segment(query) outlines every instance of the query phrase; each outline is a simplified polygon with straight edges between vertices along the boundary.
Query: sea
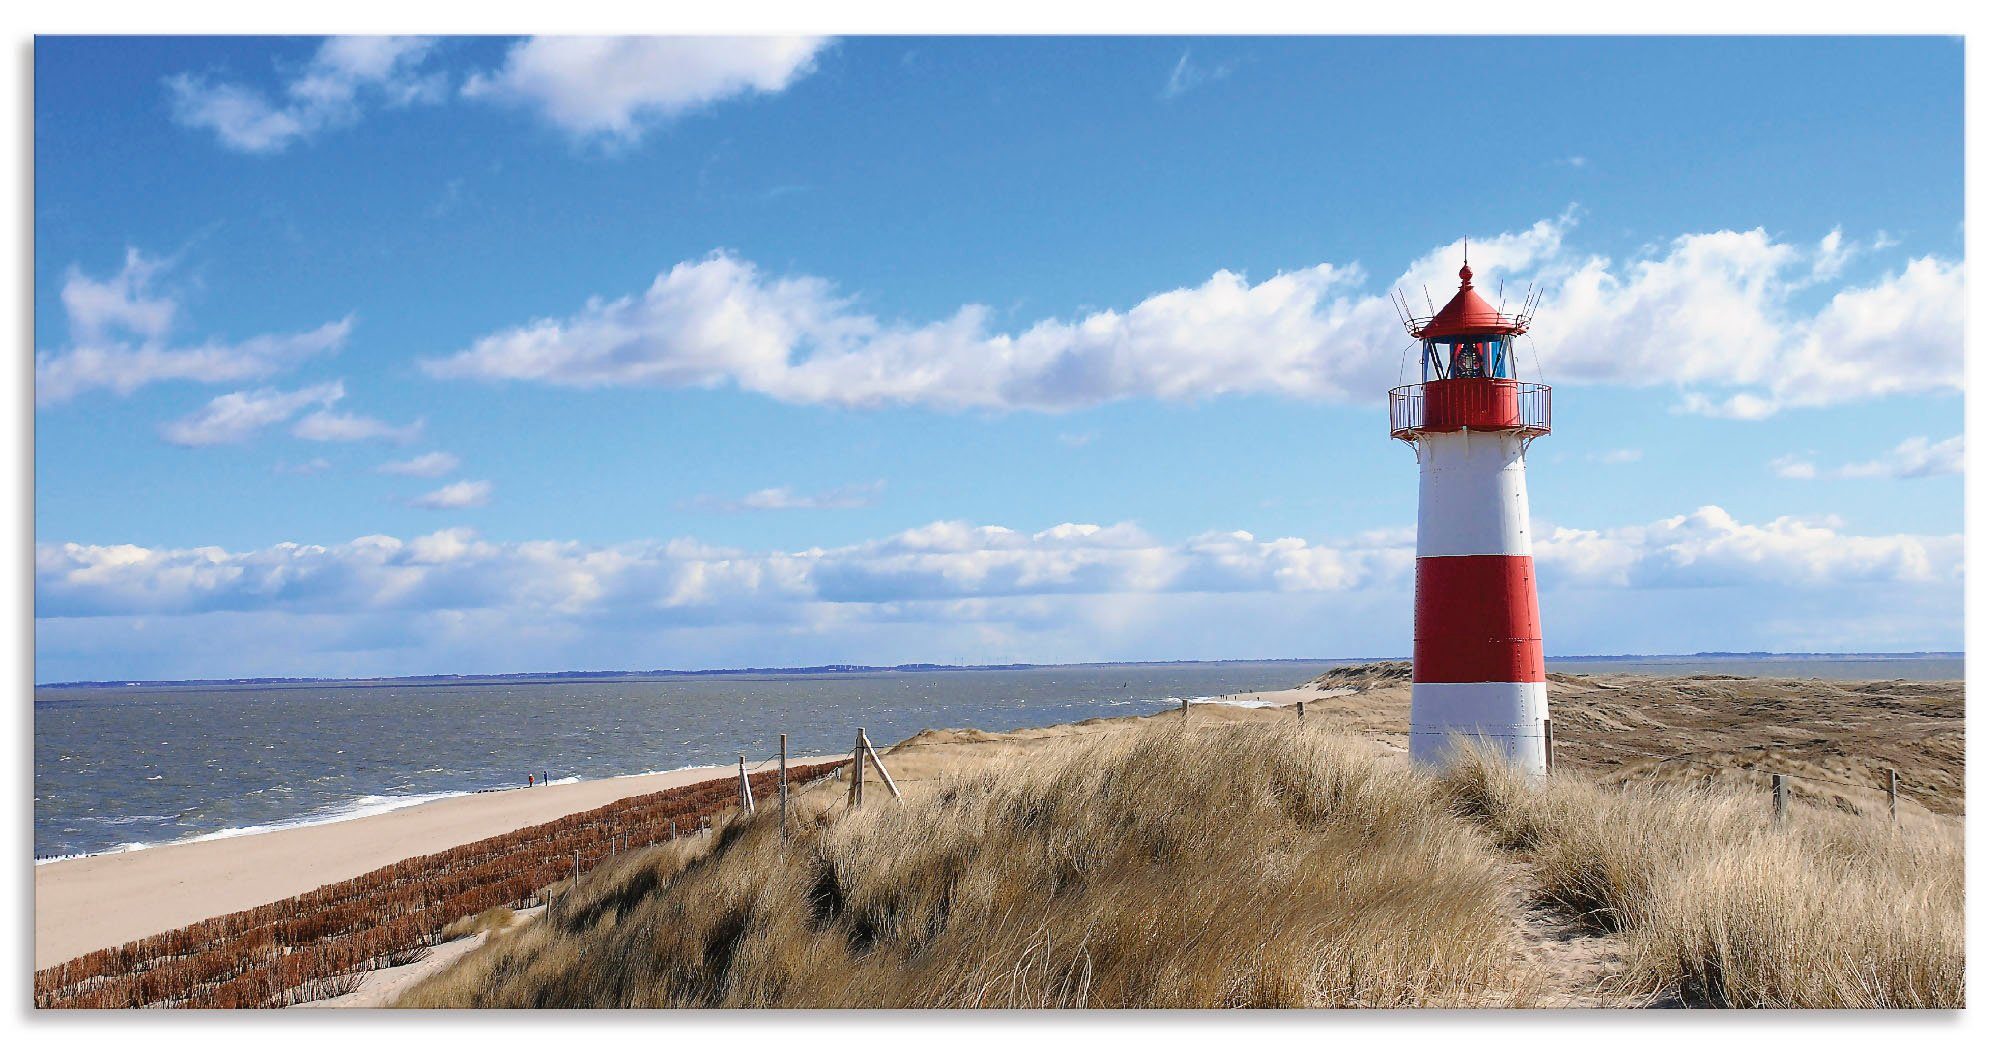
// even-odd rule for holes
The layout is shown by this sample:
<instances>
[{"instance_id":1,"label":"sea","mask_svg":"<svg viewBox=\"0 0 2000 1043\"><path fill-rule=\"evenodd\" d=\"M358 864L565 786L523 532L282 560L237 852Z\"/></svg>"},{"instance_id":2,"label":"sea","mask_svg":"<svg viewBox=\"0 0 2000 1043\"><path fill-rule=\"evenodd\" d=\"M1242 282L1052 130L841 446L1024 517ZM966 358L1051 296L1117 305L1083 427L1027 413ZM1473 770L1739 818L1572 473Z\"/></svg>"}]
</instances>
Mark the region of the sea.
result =
<instances>
[{"instance_id":1,"label":"sea","mask_svg":"<svg viewBox=\"0 0 2000 1043\"><path fill-rule=\"evenodd\" d=\"M378 814L456 795L525 785L530 774L557 784L681 768L770 761L782 732L795 756L849 751L858 726L881 748L929 728L1009 729L1159 712L1183 699L1206 700L1297 687L1342 661L1296 660L952 669L925 668L676 675L72 685L37 687L34 704L35 752L34 847L37 861L266 831ZM1963 678L1962 657L1693 657L1550 659L1550 670L1843 678Z\"/></svg>"}]
</instances>

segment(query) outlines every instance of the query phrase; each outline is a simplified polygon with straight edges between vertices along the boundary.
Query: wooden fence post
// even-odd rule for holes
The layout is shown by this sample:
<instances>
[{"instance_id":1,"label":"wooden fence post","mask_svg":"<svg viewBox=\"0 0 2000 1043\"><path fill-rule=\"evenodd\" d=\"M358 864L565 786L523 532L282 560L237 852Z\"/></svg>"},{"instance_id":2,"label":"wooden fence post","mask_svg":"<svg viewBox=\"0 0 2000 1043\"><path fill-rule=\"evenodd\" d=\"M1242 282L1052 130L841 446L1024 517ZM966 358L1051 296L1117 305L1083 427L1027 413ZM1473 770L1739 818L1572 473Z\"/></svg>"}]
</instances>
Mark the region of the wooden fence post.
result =
<instances>
[{"instance_id":1,"label":"wooden fence post","mask_svg":"<svg viewBox=\"0 0 2000 1043\"><path fill-rule=\"evenodd\" d=\"M580 852L573 852L573 882L580 878Z\"/></svg>"},{"instance_id":2,"label":"wooden fence post","mask_svg":"<svg viewBox=\"0 0 2000 1043\"><path fill-rule=\"evenodd\" d=\"M857 808L861 806L863 798L862 776L864 764L865 730L857 727L857 735L853 754L849 784L849 808Z\"/></svg>"},{"instance_id":3,"label":"wooden fence post","mask_svg":"<svg viewBox=\"0 0 2000 1043\"><path fill-rule=\"evenodd\" d=\"M1888 772L1888 811L1890 819L1894 821L1897 816L1899 789L1899 775L1896 769L1891 768Z\"/></svg>"},{"instance_id":4,"label":"wooden fence post","mask_svg":"<svg viewBox=\"0 0 2000 1043\"><path fill-rule=\"evenodd\" d=\"M1189 700L1185 698L1181 698L1181 715L1184 725L1189 718Z\"/></svg>"},{"instance_id":5,"label":"wooden fence post","mask_svg":"<svg viewBox=\"0 0 2000 1043\"><path fill-rule=\"evenodd\" d=\"M781 843L788 840L788 779L787 736L782 732L779 737L778 768L778 795Z\"/></svg>"},{"instance_id":6,"label":"wooden fence post","mask_svg":"<svg viewBox=\"0 0 2000 1043\"><path fill-rule=\"evenodd\" d=\"M1774 818L1777 822L1782 822L1786 819L1788 810L1788 779L1785 775L1773 773L1772 778L1773 812Z\"/></svg>"},{"instance_id":7,"label":"wooden fence post","mask_svg":"<svg viewBox=\"0 0 2000 1043\"><path fill-rule=\"evenodd\" d=\"M748 815L755 811L755 803L748 776L745 756L739 752L739 806L742 814Z\"/></svg>"},{"instance_id":8,"label":"wooden fence post","mask_svg":"<svg viewBox=\"0 0 2000 1043\"><path fill-rule=\"evenodd\" d=\"M900 792L895 782L884 766L872 745L867 739L864 729L861 733L861 742L867 752L868 757L892 795L899 802L903 801Z\"/></svg>"},{"instance_id":9,"label":"wooden fence post","mask_svg":"<svg viewBox=\"0 0 2000 1043\"><path fill-rule=\"evenodd\" d=\"M1544 773L1548 774L1553 772L1553 744L1552 719L1546 717L1543 722L1544 756Z\"/></svg>"},{"instance_id":10,"label":"wooden fence post","mask_svg":"<svg viewBox=\"0 0 2000 1043\"><path fill-rule=\"evenodd\" d=\"M1305 723L1305 711L1303 701L1298 701L1295 705L1297 721L1302 727Z\"/></svg>"}]
</instances>

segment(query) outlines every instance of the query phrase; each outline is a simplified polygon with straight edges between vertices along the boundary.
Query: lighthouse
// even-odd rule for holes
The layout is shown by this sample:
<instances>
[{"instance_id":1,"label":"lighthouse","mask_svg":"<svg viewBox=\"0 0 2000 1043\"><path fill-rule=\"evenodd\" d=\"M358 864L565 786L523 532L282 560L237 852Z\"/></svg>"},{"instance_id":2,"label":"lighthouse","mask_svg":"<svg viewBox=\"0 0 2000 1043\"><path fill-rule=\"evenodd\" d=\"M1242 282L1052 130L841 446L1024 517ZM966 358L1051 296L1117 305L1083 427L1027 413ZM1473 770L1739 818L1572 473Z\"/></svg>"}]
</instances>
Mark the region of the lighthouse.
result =
<instances>
[{"instance_id":1,"label":"lighthouse","mask_svg":"<svg viewBox=\"0 0 2000 1043\"><path fill-rule=\"evenodd\" d=\"M1409 750L1413 767L1438 767L1451 757L1458 735L1491 747L1528 775L1546 775L1553 756L1542 641L1529 531L1525 457L1531 441L1550 432L1550 388L1517 380L1515 342L1532 320L1533 300L1520 313L1504 314L1476 293L1469 263L1459 271L1460 287L1448 303L1426 318L1401 308L1408 332L1421 346L1422 382L1391 391L1391 435L1414 447L1420 470L1415 597L1415 624Z\"/></svg>"}]
</instances>

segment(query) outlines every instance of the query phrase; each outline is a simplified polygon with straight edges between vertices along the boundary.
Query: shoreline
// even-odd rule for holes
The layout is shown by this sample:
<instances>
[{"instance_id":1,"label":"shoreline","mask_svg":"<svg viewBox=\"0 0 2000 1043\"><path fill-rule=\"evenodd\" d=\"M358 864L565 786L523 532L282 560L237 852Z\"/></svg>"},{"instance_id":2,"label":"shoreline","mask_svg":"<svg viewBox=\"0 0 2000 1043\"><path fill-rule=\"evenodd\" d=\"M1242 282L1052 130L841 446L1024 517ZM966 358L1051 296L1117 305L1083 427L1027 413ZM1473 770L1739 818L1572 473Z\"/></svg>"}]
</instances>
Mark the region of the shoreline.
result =
<instances>
[{"instance_id":1,"label":"shoreline","mask_svg":"<svg viewBox=\"0 0 2000 1043\"><path fill-rule=\"evenodd\" d=\"M430 854L603 806L621 799L736 775L736 765L685 768L552 785L447 796L378 813L290 825L243 827L147 847L56 858L34 863L34 967L41 970L82 954L300 894L410 858ZM844 759L843 755L794 757L799 766Z\"/></svg>"},{"instance_id":2,"label":"shoreline","mask_svg":"<svg viewBox=\"0 0 2000 1043\"><path fill-rule=\"evenodd\" d=\"M594 780L586 780L573 775L542 784L471 790L447 790L416 794L366 794L329 807L268 822L228 826L189 836L160 841L129 841L96 851L35 857L32 862L37 867L94 858L328 825L376 817L447 800L497 793L510 793L622 779L635 779L675 772L720 769L734 770L734 765L690 765L680 768L640 772Z\"/></svg>"}]
</instances>

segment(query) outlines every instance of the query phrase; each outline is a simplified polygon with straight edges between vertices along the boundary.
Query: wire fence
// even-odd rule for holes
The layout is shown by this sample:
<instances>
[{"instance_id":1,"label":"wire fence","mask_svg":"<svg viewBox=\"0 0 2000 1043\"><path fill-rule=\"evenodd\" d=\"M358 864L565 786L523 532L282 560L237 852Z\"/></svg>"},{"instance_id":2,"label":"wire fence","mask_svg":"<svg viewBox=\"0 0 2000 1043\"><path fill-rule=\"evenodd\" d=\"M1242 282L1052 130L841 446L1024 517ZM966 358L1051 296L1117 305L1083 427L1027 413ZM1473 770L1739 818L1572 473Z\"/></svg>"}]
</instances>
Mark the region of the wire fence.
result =
<instances>
[{"instance_id":1,"label":"wire fence","mask_svg":"<svg viewBox=\"0 0 2000 1043\"><path fill-rule=\"evenodd\" d=\"M1647 761L1656 765L1706 757L1729 757L1750 750L1808 747L1824 744L1826 739L1806 739L1787 742L1768 742L1745 748L1707 748L1662 755L1624 748L1608 743L1600 744L1631 761ZM1899 775L1890 768L1891 781L1885 784L1864 783L1748 766L1710 762L1703 767L1742 772L1753 775L1774 776L1857 791L1890 793L1893 801ZM1019 736L994 736L990 737L958 737L934 740L907 739L892 746L892 752L914 748L1022 742ZM1202 700L1198 705L1232 705L1230 700ZM1289 704L1304 718L1304 701ZM1185 717L1193 700L1184 700L1180 713ZM1567 743L1574 746L1575 740L1556 739L1557 745Z\"/></svg>"}]
</instances>

